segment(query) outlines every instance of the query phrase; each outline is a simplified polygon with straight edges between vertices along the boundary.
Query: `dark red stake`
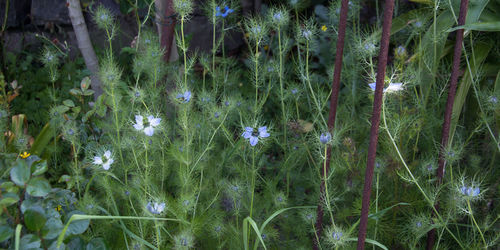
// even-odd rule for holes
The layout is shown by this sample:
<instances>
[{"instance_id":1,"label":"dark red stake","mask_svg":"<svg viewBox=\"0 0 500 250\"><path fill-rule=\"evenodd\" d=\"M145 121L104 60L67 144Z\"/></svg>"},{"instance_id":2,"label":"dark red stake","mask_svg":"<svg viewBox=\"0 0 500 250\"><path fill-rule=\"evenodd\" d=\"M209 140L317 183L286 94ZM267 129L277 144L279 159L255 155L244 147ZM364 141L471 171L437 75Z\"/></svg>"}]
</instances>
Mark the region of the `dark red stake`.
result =
<instances>
[{"instance_id":1,"label":"dark red stake","mask_svg":"<svg viewBox=\"0 0 500 250\"><path fill-rule=\"evenodd\" d=\"M336 55L334 69L334 73L332 85L332 92L330 100L330 108L328 122L328 130L333 133L335 125L336 113L337 109L338 97L339 92L343 57L344 44L346 27L347 23L348 5L349 0L342 0L341 3L339 22L338 37L336 47ZM326 176L323 175L323 179L320 186L320 199L317 210L316 232L319 238L321 237L322 231L323 208L325 188L325 180ZM328 175L330 163L331 153L332 149L330 145L327 150L326 161L326 167L327 165L326 174ZM317 250L320 242L316 242L316 238L314 237L313 249ZM323 170L321 173L325 174Z\"/></svg>"},{"instance_id":2,"label":"dark red stake","mask_svg":"<svg viewBox=\"0 0 500 250\"><path fill-rule=\"evenodd\" d=\"M447 101L442 130L442 134L441 147L439 152L439 156L437 173L438 185L441 184L444 172L445 165L446 163L444 155L449 141L449 133L452 113L459 74L459 68L461 59L463 36L464 30L459 28L456 32L456 39L455 43L451 77ZM468 4L468 0L461 0L458 23L458 27L464 25L467 13ZM435 228L428 233L427 244L427 249L432 249L435 241ZM435 205L436 210L440 210L438 201Z\"/></svg>"},{"instance_id":3,"label":"dark red stake","mask_svg":"<svg viewBox=\"0 0 500 250\"><path fill-rule=\"evenodd\" d=\"M362 206L358 237L358 241L357 250L363 250L365 247L365 243L367 227L367 223L369 211L371 190L378 139L379 127L384 84L385 74L387 64L389 44L392 21L394 2L394 0L386 0L385 3L384 16L380 49L378 60L376 80L376 87L374 95L374 101L371 122L370 140L369 145L367 162L362 200Z\"/></svg>"},{"instance_id":4,"label":"dark red stake","mask_svg":"<svg viewBox=\"0 0 500 250\"><path fill-rule=\"evenodd\" d=\"M173 4L172 0L161 0L164 1L162 5L163 11L160 20L161 31L160 32L160 39L161 47L165 50L164 57L164 61L168 63L169 61L172 48L172 44L174 36L175 27L176 21L176 17L175 13L173 9Z\"/></svg>"}]
</instances>

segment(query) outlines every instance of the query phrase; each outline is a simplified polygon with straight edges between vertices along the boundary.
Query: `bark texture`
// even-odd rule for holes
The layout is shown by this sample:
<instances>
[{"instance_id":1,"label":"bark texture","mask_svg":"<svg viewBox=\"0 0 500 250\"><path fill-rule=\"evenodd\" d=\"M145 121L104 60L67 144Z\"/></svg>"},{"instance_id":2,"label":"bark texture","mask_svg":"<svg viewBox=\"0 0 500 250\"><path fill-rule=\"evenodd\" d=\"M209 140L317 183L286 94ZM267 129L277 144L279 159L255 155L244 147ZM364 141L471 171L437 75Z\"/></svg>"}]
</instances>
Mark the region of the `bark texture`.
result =
<instances>
[{"instance_id":1,"label":"bark texture","mask_svg":"<svg viewBox=\"0 0 500 250\"><path fill-rule=\"evenodd\" d=\"M82 11L79 0L67 0L67 5L72 25L77 39L78 47L84 59L86 66L91 72L91 88L95 91L94 98L95 101L103 92L102 89L102 84L100 80L98 75L99 71L99 63L91 42L87 28L85 20L83 16Z\"/></svg>"}]
</instances>

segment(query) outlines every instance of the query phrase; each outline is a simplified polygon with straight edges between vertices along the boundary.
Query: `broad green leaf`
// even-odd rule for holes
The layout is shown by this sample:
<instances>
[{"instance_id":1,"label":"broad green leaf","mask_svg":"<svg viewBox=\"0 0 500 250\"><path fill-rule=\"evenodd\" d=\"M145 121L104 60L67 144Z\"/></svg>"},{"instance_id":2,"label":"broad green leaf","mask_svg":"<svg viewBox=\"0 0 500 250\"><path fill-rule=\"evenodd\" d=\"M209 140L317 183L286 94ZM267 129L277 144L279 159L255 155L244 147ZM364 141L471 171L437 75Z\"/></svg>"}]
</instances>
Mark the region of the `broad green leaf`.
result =
<instances>
[{"instance_id":1,"label":"broad green leaf","mask_svg":"<svg viewBox=\"0 0 500 250\"><path fill-rule=\"evenodd\" d=\"M249 243L248 234L249 234L248 229L248 224L250 224L257 236L265 250L267 248L262 238L261 233L257 225L254 220L250 217L246 217L243 222L243 233L244 249L247 250L248 250L248 241Z\"/></svg>"},{"instance_id":2,"label":"broad green leaf","mask_svg":"<svg viewBox=\"0 0 500 250\"><path fill-rule=\"evenodd\" d=\"M24 221L27 228L33 231L38 231L44 227L46 220L45 214L43 208L39 206L35 206L25 211L24 216Z\"/></svg>"},{"instance_id":3,"label":"broad green leaf","mask_svg":"<svg viewBox=\"0 0 500 250\"><path fill-rule=\"evenodd\" d=\"M2 242L6 240L11 238L13 236L14 232L14 230L8 226L7 225L3 225L1 226L0 227L0 242Z\"/></svg>"},{"instance_id":4,"label":"broad green leaf","mask_svg":"<svg viewBox=\"0 0 500 250\"><path fill-rule=\"evenodd\" d=\"M45 178L41 177L36 177L32 179L31 179L28 184L26 190L29 195L36 197L43 197L47 195L50 192L51 188L49 183Z\"/></svg>"},{"instance_id":5,"label":"broad green leaf","mask_svg":"<svg viewBox=\"0 0 500 250\"><path fill-rule=\"evenodd\" d=\"M31 234L26 234L28 235L24 235L20 240L19 249L26 250L37 250L41 249L41 242L39 238L35 235Z\"/></svg>"},{"instance_id":6,"label":"broad green leaf","mask_svg":"<svg viewBox=\"0 0 500 250\"><path fill-rule=\"evenodd\" d=\"M45 160L40 160L42 161L35 162L31 167L31 171L33 176L41 175L41 174L45 173L48 169L47 161Z\"/></svg>"},{"instance_id":7,"label":"broad green leaf","mask_svg":"<svg viewBox=\"0 0 500 250\"><path fill-rule=\"evenodd\" d=\"M49 218L45 224L42 230L42 234L44 239L55 239L60 233L63 227L64 227L60 219L58 218Z\"/></svg>"},{"instance_id":8,"label":"broad green leaf","mask_svg":"<svg viewBox=\"0 0 500 250\"><path fill-rule=\"evenodd\" d=\"M88 77L84 77L81 82L80 85L82 91L84 91L88 89L91 83L91 81L90 77L86 76Z\"/></svg>"},{"instance_id":9,"label":"broad green leaf","mask_svg":"<svg viewBox=\"0 0 500 250\"><path fill-rule=\"evenodd\" d=\"M90 96L94 94L94 90L85 90L83 93L84 96Z\"/></svg>"},{"instance_id":10,"label":"broad green leaf","mask_svg":"<svg viewBox=\"0 0 500 250\"><path fill-rule=\"evenodd\" d=\"M94 238L87 244L86 249L87 250L106 250L108 249L104 240L105 239L98 237L100 238Z\"/></svg>"},{"instance_id":11,"label":"broad green leaf","mask_svg":"<svg viewBox=\"0 0 500 250\"><path fill-rule=\"evenodd\" d=\"M83 95L83 92L81 90L77 89L72 89L68 92L71 92L69 93L76 96Z\"/></svg>"},{"instance_id":12,"label":"broad green leaf","mask_svg":"<svg viewBox=\"0 0 500 250\"><path fill-rule=\"evenodd\" d=\"M447 30L447 32L451 32L460 29L469 30L480 31L493 32L500 31L500 22L479 22L477 23L468 24L464 25L455 27Z\"/></svg>"},{"instance_id":13,"label":"broad green leaf","mask_svg":"<svg viewBox=\"0 0 500 250\"><path fill-rule=\"evenodd\" d=\"M19 186L24 186L26 183L30 178L30 169L28 165L26 163L24 159L19 159L16 161L16 165L12 168L10 172L10 176L12 181Z\"/></svg>"},{"instance_id":14,"label":"broad green leaf","mask_svg":"<svg viewBox=\"0 0 500 250\"><path fill-rule=\"evenodd\" d=\"M66 106L71 108L76 106L75 105L73 101L69 99L65 100L64 99L63 104Z\"/></svg>"},{"instance_id":15,"label":"broad green leaf","mask_svg":"<svg viewBox=\"0 0 500 250\"><path fill-rule=\"evenodd\" d=\"M19 197L17 194L11 193L6 193L4 194L3 194L1 199L0 200L0 207L7 207L18 202L19 201Z\"/></svg>"},{"instance_id":16,"label":"broad green leaf","mask_svg":"<svg viewBox=\"0 0 500 250\"><path fill-rule=\"evenodd\" d=\"M69 235L76 235L81 234L86 231L90 223L90 220L86 219L88 220L75 220L70 223L68 227L67 231ZM76 210L75 210L66 215L66 222L67 224L72 216L73 215L84 215L84 213L80 211Z\"/></svg>"}]
</instances>

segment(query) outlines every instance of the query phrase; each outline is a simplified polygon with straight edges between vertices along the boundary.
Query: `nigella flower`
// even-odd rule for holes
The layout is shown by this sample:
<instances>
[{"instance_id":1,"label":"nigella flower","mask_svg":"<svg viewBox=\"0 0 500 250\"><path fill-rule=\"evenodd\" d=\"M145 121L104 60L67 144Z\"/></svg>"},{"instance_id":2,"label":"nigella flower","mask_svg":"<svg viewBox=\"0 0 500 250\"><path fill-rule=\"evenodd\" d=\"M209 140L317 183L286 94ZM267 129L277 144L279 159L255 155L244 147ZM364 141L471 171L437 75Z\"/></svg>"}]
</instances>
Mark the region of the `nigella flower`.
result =
<instances>
[{"instance_id":1,"label":"nigella flower","mask_svg":"<svg viewBox=\"0 0 500 250\"><path fill-rule=\"evenodd\" d=\"M153 214L160 214L165 210L166 204L164 203L152 202L148 202L147 207L146 205L147 210Z\"/></svg>"},{"instance_id":2,"label":"nigella flower","mask_svg":"<svg viewBox=\"0 0 500 250\"><path fill-rule=\"evenodd\" d=\"M218 5L216 8L216 16L219 17L225 18L226 17L231 13L235 12L233 11L235 10L231 9L227 6L224 7L224 12L221 12L221 9Z\"/></svg>"},{"instance_id":3,"label":"nigella flower","mask_svg":"<svg viewBox=\"0 0 500 250\"><path fill-rule=\"evenodd\" d=\"M307 40L309 40L312 35L312 32L309 30L304 30L302 33L303 37Z\"/></svg>"},{"instance_id":4,"label":"nigella flower","mask_svg":"<svg viewBox=\"0 0 500 250\"><path fill-rule=\"evenodd\" d=\"M422 222L421 223L420 221L416 222L417 229L418 228L422 227Z\"/></svg>"},{"instance_id":5,"label":"nigella flower","mask_svg":"<svg viewBox=\"0 0 500 250\"><path fill-rule=\"evenodd\" d=\"M325 132L321 134L320 137L320 142L323 144L327 144L331 139L331 134L329 132Z\"/></svg>"},{"instance_id":6,"label":"nigella flower","mask_svg":"<svg viewBox=\"0 0 500 250\"><path fill-rule=\"evenodd\" d=\"M298 93L298 89L296 88L295 88L291 90L291 92L294 96L295 95Z\"/></svg>"},{"instance_id":7,"label":"nigella flower","mask_svg":"<svg viewBox=\"0 0 500 250\"><path fill-rule=\"evenodd\" d=\"M372 51L375 50L375 45L372 43L368 43L364 45L364 49L368 51Z\"/></svg>"},{"instance_id":8,"label":"nigella flower","mask_svg":"<svg viewBox=\"0 0 500 250\"><path fill-rule=\"evenodd\" d=\"M422 22L421 21L417 21L416 23L415 21L415 26L418 28L422 27Z\"/></svg>"},{"instance_id":9,"label":"nigella flower","mask_svg":"<svg viewBox=\"0 0 500 250\"><path fill-rule=\"evenodd\" d=\"M161 120L161 118L155 118L155 117L151 115L147 117L148 123L149 126L145 127L144 124L144 120L143 116L139 115L136 115L135 118L136 124L133 125L133 127L137 130L141 130L148 136L152 136L154 133L154 128L158 126L160 124Z\"/></svg>"},{"instance_id":10,"label":"nigella flower","mask_svg":"<svg viewBox=\"0 0 500 250\"><path fill-rule=\"evenodd\" d=\"M276 13L273 15L273 19L278 22L281 21L282 15L281 17L281 13Z\"/></svg>"},{"instance_id":11,"label":"nigella flower","mask_svg":"<svg viewBox=\"0 0 500 250\"><path fill-rule=\"evenodd\" d=\"M250 127L245 127L245 131L242 135L244 138L249 140L251 146L255 146L258 142L260 138L265 138L270 136L270 135L267 131L267 126L261 126L263 127L259 127L256 131L254 128Z\"/></svg>"},{"instance_id":12,"label":"nigella flower","mask_svg":"<svg viewBox=\"0 0 500 250\"><path fill-rule=\"evenodd\" d=\"M464 195L466 196L473 197L478 196L480 194L480 190L479 187L477 187L473 188L472 186L468 187L467 186L463 186L460 188L460 192Z\"/></svg>"},{"instance_id":13,"label":"nigella flower","mask_svg":"<svg viewBox=\"0 0 500 250\"><path fill-rule=\"evenodd\" d=\"M402 90L403 90L403 88L402 83L390 83L388 87L386 88L384 88L383 92L396 92ZM376 83L374 81L373 83L369 83L369 86L372 91L375 91L376 87Z\"/></svg>"},{"instance_id":14,"label":"nigella flower","mask_svg":"<svg viewBox=\"0 0 500 250\"><path fill-rule=\"evenodd\" d=\"M177 94L176 98L180 100L182 103L186 103L190 101L192 95L190 91L184 91L186 92Z\"/></svg>"},{"instance_id":15,"label":"nigella flower","mask_svg":"<svg viewBox=\"0 0 500 250\"><path fill-rule=\"evenodd\" d=\"M332 236L333 239L338 241L339 240L340 240L343 234L342 232L334 232L333 231Z\"/></svg>"},{"instance_id":16,"label":"nigella flower","mask_svg":"<svg viewBox=\"0 0 500 250\"><path fill-rule=\"evenodd\" d=\"M104 170L109 170L110 166L114 161L114 160L112 157L111 158L112 154L110 150L108 150L101 156L95 156L94 159L93 163L96 165L98 165L102 166Z\"/></svg>"},{"instance_id":17,"label":"nigella flower","mask_svg":"<svg viewBox=\"0 0 500 250\"><path fill-rule=\"evenodd\" d=\"M404 55L402 54L406 53L406 49L402 46L398 46L396 50L396 53L399 55Z\"/></svg>"},{"instance_id":18,"label":"nigella flower","mask_svg":"<svg viewBox=\"0 0 500 250\"><path fill-rule=\"evenodd\" d=\"M494 104L497 104L498 102L498 98L494 96L490 96L489 99L490 102Z\"/></svg>"}]
</instances>

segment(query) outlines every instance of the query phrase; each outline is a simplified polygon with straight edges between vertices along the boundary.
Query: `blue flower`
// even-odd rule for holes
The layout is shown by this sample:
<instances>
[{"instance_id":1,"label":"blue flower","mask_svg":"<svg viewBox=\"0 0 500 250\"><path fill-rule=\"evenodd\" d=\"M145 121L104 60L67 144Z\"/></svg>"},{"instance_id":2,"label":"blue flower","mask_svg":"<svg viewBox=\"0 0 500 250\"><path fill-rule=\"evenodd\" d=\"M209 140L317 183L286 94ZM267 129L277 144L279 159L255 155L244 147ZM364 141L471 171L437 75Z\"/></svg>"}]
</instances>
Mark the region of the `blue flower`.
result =
<instances>
[{"instance_id":1,"label":"blue flower","mask_svg":"<svg viewBox=\"0 0 500 250\"><path fill-rule=\"evenodd\" d=\"M323 144L327 144L331 139L331 134L329 132L325 132L321 134L320 137L320 142Z\"/></svg>"},{"instance_id":2,"label":"blue flower","mask_svg":"<svg viewBox=\"0 0 500 250\"><path fill-rule=\"evenodd\" d=\"M291 92L294 96L295 95L298 93L298 89L296 88L295 88L291 90Z\"/></svg>"},{"instance_id":3,"label":"blue flower","mask_svg":"<svg viewBox=\"0 0 500 250\"><path fill-rule=\"evenodd\" d=\"M220 116L220 112L215 112L214 114L214 118L219 118Z\"/></svg>"},{"instance_id":4,"label":"blue flower","mask_svg":"<svg viewBox=\"0 0 500 250\"><path fill-rule=\"evenodd\" d=\"M420 221L416 222L417 229L418 228L422 227L422 223Z\"/></svg>"},{"instance_id":5,"label":"blue flower","mask_svg":"<svg viewBox=\"0 0 500 250\"><path fill-rule=\"evenodd\" d=\"M343 234L342 232L333 232L332 234L332 238L338 241L339 240L340 240Z\"/></svg>"},{"instance_id":6,"label":"blue flower","mask_svg":"<svg viewBox=\"0 0 500 250\"><path fill-rule=\"evenodd\" d=\"M186 92L177 94L176 98L180 100L182 103L186 103L190 101L192 95L190 91L184 91Z\"/></svg>"},{"instance_id":7,"label":"blue flower","mask_svg":"<svg viewBox=\"0 0 500 250\"><path fill-rule=\"evenodd\" d=\"M258 130L253 129L255 128L249 127L245 127L245 131L242 135L244 138L249 140L251 146L255 146L258 142L260 138L265 138L270 136L270 135L267 131L267 126L261 126L263 127L259 127Z\"/></svg>"},{"instance_id":8,"label":"blue flower","mask_svg":"<svg viewBox=\"0 0 500 250\"><path fill-rule=\"evenodd\" d=\"M218 5L216 8L216 16L219 17L225 18L226 17L231 13L235 12L233 11L235 10L231 9L227 6L224 7L224 12L222 12L220 7Z\"/></svg>"},{"instance_id":9,"label":"blue flower","mask_svg":"<svg viewBox=\"0 0 500 250\"><path fill-rule=\"evenodd\" d=\"M152 213L153 214L161 214L164 210L166 206L165 203L151 202L149 202L146 207L148 211Z\"/></svg>"},{"instance_id":10,"label":"blue flower","mask_svg":"<svg viewBox=\"0 0 500 250\"><path fill-rule=\"evenodd\" d=\"M467 196L472 197L478 196L480 193L480 188L478 187L473 188L473 187L462 186L460 189L460 191L463 195Z\"/></svg>"}]
</instances>

